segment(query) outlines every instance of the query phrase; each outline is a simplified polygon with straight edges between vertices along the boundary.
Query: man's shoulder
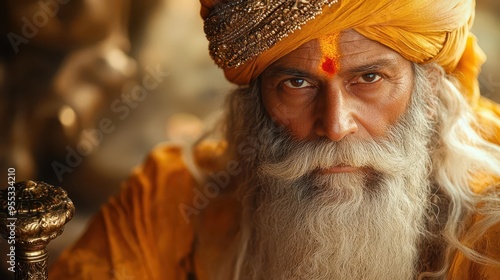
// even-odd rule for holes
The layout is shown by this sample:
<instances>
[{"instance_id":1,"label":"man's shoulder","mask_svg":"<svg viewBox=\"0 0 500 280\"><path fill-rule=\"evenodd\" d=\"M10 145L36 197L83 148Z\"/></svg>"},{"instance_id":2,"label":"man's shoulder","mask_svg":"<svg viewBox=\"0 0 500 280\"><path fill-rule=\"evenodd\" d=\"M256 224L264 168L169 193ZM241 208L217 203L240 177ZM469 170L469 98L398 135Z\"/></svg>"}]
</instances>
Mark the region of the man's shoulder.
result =
<instances>
[{"instance_id":1,"label":"man's shoulder","mask_svg":"<svg viewBox=\"0 0 500 280\"><path fill-rule=\"evenodd\" d=\"M156 198L160 198L165 197L160 194L165 191L169 192L168 197L177 196L184 196L182 190L188 191L198 187L204 180L205 174L215 167L219 163L224 150L225 145L223 143L209 142L204 142L197 145L191 146L172 143L161 143L151 150L143 162L132 171L131 175L123 187L123 191L131 187L135 189L139 189L143 192L152 192Z\"/></svg>"},{"instance_id":2,"label":"man's shoulder","mask_svg":"<svg viewBox=\"0 0 500 280\"><path fill-rule=\"evenodd\" d=\"M159 198L155 195L166 188L180 190L186 185L192 185L192 179L182 157L182 147L170 144L163 144L156 147L148 154L143 162L133 170L130 176L122 186L122 192L140 192L143 194L147 194L151 193L154 197Z\"/></svg>"},{"instance_id":3,"label":"man's shoulder","mask_svg":"<svg viewBox=\"0 0 500 280\"><path fill-rule=\"evenodd\" d=\"M189 229L189 233L185 232L185 236L178 236L178 239L172 239L172 243L183 239L187 235L196 237L196 249L198 253L216 258L229 244L237 231L240 209L239 203L235 196L235 190L238 184L237 178L242 169L235 160L228 160L226 156L226 144L222 142L205 141L191 147L176 145L161 145L157 147L150 153L145 162L140 173L155 181L151 197L159 206L154 211L163 216L154 217L154 212L152 219L159 219L169 224L168 229L178 228ZM210 267L210 261L204 260L197 260L199 266ZM145 188L143 183L140 188ZM161 232L160 236L166 235Z\"/></svg>"},{"instance_id":4,"label":"man's shoulder","mask_svg":"<svg viewBox=\"0 0 500 280\"><path fill-rule=\"evenodd\" d=\"M119 197L127 203L133 203L129 200L141 197L151 208L161 204L161 209L167 205L178 209L174 212L181 213L182 218L186 221L194 216L203 217L202 213L206 212L209 208L228 203L228 199L233 203L235 199L232 194L238 183L237 178L242 169L235 160L228 160L226 153L226 142L204 141L192 146L167 143L156 146L147 156L143 163L133 170L131 177L123 184ZM173 214L174 208L168 211Z\"/></svg>"},{"instance_id":5,"label":"man's shoulder","mask_svg":"<svg viewBox=\"0 0 500 280\"><path fill-rule=\"evenodd\" d=\"M206 161L217 154L208 153L212 148L205 146L200 148L207 154L194 156L193 150L180 145L162 144L154 148L148 155L141 165L134 169L131 176L122 185L121 191L115 196L111 197L92 220L85 233L76 244L65 252L51 273L52 277L60 279L81 279L85 278L104 279L112 271L131 271L148 279L185 279L194 268L192 263L193 245L196 233L196 224L191 221L200 216L198 212L196 216L185 214L185 206L198 211L192 204L199 184L190 170L190 153L192 163L196 163L196 156Z\"/></svg>"},{"instance_id":6,"label":"man's shoulder","mask_svg":"<svg viewBox=\"0 0 500 280\"><path fill-rule=\"evenodd\" d=\"M186 145L166 142L159 144L151 150L142 166L139 166L139 170L150 167L157 166L165 167L164 172L181 171L188 171L192 172L192 168L210 169L219 163L224 155L227 145L222 141L204 141L194 145ZM193 164L196 166L189 166Z\"/></svg>"}]
</instances>

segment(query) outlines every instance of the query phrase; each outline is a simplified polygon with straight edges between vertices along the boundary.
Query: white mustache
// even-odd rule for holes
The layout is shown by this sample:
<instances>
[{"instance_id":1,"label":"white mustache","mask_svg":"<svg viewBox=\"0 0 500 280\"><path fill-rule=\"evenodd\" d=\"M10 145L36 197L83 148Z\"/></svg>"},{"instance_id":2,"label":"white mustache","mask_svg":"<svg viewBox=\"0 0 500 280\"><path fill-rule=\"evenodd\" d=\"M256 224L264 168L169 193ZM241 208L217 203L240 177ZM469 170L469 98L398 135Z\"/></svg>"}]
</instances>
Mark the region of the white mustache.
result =
<instances>
[{"instance_id":1,"label":"white mustache","mask_svg":"<svg viewBox=\"0 0 500 280\"><path fill-rule=\"evenodd\" d=\"M284 180L296 180L307 174L316 170L327 169L335 166L344 165L368 168L388 175L402 172L411 167L412 164L408 162L408 156L402 143L394 142L389 139L377 142L373 140L366 141L353 138L346 138L338 142L328 142L323 140L317 141L301 142L295 141L287 147L289 152L283 160L279 162L271 162L262 164L259 171L269 176Z\"/></svg>"}]
</instances>

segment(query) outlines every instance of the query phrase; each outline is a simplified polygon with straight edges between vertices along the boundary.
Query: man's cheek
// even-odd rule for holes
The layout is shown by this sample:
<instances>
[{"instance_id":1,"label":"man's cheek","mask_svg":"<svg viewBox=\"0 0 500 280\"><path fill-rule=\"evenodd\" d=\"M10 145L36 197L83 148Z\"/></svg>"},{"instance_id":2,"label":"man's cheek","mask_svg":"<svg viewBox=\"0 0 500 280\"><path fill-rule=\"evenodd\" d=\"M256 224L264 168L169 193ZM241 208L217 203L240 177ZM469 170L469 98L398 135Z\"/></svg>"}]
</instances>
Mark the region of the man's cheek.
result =
<instances>
[{"instance_id":1,"label":"man's cheek","mask_svg":"<svg viewBox=\"0 0 500 280\"><path fill-rule=\"evenodd\" d=\"M275 121L280 124L284 125L288 127L289 126L298 118L300 114L297 110L293 110L291 109L287 106L281 103L278 104L272 107L271 111L271 115L274 121Z\"/></svg>"}]
</instances>

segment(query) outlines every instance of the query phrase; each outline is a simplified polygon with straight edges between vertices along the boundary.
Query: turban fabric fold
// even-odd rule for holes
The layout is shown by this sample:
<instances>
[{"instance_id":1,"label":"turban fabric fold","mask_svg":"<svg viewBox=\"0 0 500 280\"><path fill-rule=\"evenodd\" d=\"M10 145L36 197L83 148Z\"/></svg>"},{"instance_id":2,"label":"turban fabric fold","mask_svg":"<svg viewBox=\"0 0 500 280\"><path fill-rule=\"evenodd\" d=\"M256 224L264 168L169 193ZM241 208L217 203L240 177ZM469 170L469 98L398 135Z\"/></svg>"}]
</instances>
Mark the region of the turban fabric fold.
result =
<instances>
[{"instance_id":1,"label":"turban fabric fold","mask_svg":"<svg viewBox=\"0 0 500 280\"><path fill-rule=\"evenodd\" d=\"M431 62L435 62L442 66L447 73L457 78L461 85L461 92L478 115L483 136L492 142L500 143L500 124L499 120L500 110L497 104L480 97L478 79L480 68L485 60L485 55L476 43L475 38L469 31L474 18L475 0L383 0L369 1L351 0L340 0L330 1L331 5L324 5L320 14L316 15L293 31L278 40L269 48L251 57L236 67L223 67L226 78L233 83L240 85L247 85L274 62L310 40L348 29L353 29L368 38L391 48L410 61L423 64ZM201 15L206 21L211 20L213 8L219 5L225 5L236 1L226 0L201 0ZM255 28L247 28L251 32L259 32L261 22L256 22ZM272 3L281 1L275 0L253 0L253 2ZM230 26L220 32L231 32ZM229 36L235 40L242 39L237 36ZM284 1L288 5L296 0ZM252 36L242 33L239 37ZM315 0L308 0L311 4Z\"/></svg>"}]
</instances>

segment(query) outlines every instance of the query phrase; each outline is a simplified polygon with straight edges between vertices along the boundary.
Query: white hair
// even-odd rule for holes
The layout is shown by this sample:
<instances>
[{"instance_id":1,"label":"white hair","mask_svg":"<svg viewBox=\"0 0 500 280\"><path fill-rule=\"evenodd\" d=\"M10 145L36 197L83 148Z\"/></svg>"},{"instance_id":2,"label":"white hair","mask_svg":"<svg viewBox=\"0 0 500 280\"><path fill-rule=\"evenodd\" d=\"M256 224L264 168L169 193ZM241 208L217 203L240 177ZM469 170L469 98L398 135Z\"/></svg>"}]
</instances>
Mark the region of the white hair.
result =
<instances>
[{"instance_id":1,"label":"white hair","mask_svg":"<svg viewBox=\"0 0 500 280\"><path fill-rule=\"evenodd\" d=\"M439 186L439 190L449 199L449 208L440 210L449 212L441 234L446 242L445 260L442 268L434 273L425 273L420 277L429 276L442 276L446 274L450 267L454 255L459 251L472 261L486 265L499 265L499 261L490 259L485 252L479 252L469 246L482 237L485 232L495 224L500 223L500 198L498 194L498 186L492 178L500 178L500 147L484 139L479 133L477 128L479 127L476 114L460 92L460 85L453 77L447 76L439 65L435 64L424 66L416 66L429 77L431 87L435 95L433 106L437 108L435 117L437 122L436 127L437 135L431 152L432 164L432 180ZM484 189L478 192L473 190L474 181L479 175L492 179ZM466 228L467 223L473 225ZM477 220L471 223L473 218Z\"/></svg>"}]
</instances>

